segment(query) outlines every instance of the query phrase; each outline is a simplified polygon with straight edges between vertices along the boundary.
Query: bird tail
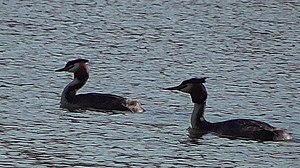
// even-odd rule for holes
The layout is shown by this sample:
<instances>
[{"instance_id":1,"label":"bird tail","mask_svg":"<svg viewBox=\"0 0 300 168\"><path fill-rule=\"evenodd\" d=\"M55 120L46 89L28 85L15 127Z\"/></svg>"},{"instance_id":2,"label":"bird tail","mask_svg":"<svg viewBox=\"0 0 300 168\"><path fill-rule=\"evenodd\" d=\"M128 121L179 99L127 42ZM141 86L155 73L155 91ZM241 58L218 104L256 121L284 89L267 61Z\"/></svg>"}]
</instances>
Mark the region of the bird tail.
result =
<instances>
[{"instance_id":1,"label":"bird tail","mask_svg":"<svg viewBox=\"0 0 300 168\"><path fill-rule=\"evenodd\" d=\"M145 111L146 110L142 107L140 102L133 100L127 100L126 103L126 105L125 105L131 112L136 113L141 113Z\"/></svg>"}]
</instances>

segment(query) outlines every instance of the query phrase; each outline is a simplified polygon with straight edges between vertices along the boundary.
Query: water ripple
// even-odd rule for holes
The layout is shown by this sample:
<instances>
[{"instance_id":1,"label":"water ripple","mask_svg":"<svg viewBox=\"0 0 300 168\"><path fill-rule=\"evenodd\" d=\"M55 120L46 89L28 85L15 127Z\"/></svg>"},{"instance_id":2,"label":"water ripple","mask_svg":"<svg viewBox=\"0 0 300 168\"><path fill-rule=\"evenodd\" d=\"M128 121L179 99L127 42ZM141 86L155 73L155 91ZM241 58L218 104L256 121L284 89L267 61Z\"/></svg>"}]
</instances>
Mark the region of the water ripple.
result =
<instances>
[{"instance_id":1,"label":"water ripple","mask_svg":"<svg viewBox=\"0 0 300 168\"><path fill-rule=\"evenodd\" d=\"M0 148L0 166L5 167L183 167L299 167L300 153L299 138L299 90L300 86L299 65L299 17L300 6L299 2L253 1L178 1L174 2L166 1L106 1L100 2L83 0L79 2L67 1L4 1L0 6L0 36L2 40L0 46L0 89ZM261 142L224 139L211 134L197 138L189 137L188 130L192 106L189 96L185 94L162 92L161 88L178 84L186 78L208 76L206 85L209 94L206 118L212 122L235 118L251 118L267 122L277 127L285 128L294 133L295 141L283 142ZM147 110L144 114L105 114L88 111L81 113L70 113L59 108L60 95L64 86L72 80L72 75L53 72L70 60L78 57L90 59L90 79L80 93L91 92L107 92L140 100Z\"/></svg>"}]
</instances>

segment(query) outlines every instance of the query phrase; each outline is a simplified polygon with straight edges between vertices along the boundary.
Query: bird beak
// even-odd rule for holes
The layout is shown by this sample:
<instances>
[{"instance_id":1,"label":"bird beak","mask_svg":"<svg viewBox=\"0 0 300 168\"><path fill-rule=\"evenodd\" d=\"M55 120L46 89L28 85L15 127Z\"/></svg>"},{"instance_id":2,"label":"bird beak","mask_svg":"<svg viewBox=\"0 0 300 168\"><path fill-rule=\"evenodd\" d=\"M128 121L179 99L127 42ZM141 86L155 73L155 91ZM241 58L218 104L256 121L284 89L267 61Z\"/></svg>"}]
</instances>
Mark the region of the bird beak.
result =
<instances>
[{"instance_id":1,"label":"bird beak","mask_svg":"<svg viewBox=\"0 0 300 168\"><path fill-rule=\"evenodd\" d=\"M180 86L166 88L163 88L163 90L179 90L179 91L187 86L185 85L178 85Z\"/></svg>"},{"instance_id":2,"label":"bird beak","mask_svg":"<svg viewBox=\"0 0 300 168\"><path fill-rule=\"evenodd\" d=\"M66 67L59 69L55 70L55 72L57 72L68 71L67 67Z\"/></svg>"}]
</instances>

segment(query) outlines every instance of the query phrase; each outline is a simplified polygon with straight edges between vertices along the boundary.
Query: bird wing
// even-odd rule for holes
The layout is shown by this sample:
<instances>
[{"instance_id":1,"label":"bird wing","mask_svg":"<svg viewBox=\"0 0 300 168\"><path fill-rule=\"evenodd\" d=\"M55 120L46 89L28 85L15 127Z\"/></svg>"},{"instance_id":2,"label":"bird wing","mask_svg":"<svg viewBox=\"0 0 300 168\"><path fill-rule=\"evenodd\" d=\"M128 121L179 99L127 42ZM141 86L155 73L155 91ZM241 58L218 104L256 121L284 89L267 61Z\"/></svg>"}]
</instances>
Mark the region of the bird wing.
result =
<instances>
[{"instance_id":1,"label":"bird wing","mask_svg":"<svg viewBox=\"0 0 300 168\"><path fill-rule=\"evenodd\" d=\"M270 138L274 136L274 132L273 131L275 128L268 124L264 122L254 120L246 119L237 119L233 120L229 120L223 122L215 123L217 126L215 132L222 135L232 137L241 137L254 139L265 140L271 140Z\"/></svg>"},{"instance_id":2,"label":"bird wing","mask_svg":"<svg viewBox=\"0 0 300 168\"><path fill-rule=\"evenodd\" d=\"M81 107L86 108L90 108L102 110L110 110L108 111L115 110L128 111L128 108L125 106L126 102L126 98L124 98L120 96L109 94L92 93L88 93L86 94L80 94L76 95L75 100L76 101L75 103L80 105Z\"/></svg>"}]
</instances>

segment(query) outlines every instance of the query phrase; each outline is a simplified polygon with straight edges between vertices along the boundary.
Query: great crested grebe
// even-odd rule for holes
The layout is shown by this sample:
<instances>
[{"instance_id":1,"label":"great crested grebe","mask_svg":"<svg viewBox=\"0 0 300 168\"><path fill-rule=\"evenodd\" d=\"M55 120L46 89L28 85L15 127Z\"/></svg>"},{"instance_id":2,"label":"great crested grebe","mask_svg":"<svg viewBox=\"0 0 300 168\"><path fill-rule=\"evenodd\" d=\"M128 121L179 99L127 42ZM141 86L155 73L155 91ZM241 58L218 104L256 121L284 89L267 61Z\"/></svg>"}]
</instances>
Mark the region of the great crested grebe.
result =
<instances>
[{"instance_id":1,"label":"great crested grebe","mask_svg":"<svg viewBox=\"0 0 300 168\"><path fill-rule=\"evenodd\" d=\"M202 132L202 135L210 132L218 134L220 136L231 138L236 138L249 139L261 141L269 141L288 140L292 138L290 133L286 131L272 126L264 122L248 119L236 119L220 122L215 123L211 123L205 120L204 116L205 106L206 106L207 92L205 87L203 84L206 78L193 78L188 80L183 81L180 85L175 87L166 88L163 90L176 90L187 93L191 94L192 101L194 104L194 109L192 113L191 120L192 129L195 129Z\"/></svg>"},{"instance_id":2,"label":"great crested grebe","mask_svg":"<svg viewBox=\"0 0 300 168\"><path fill-rule=\"evenodd\" d=\"M85 110L87 109L91 110L108 111L116 110L119 111L142 112L145 110L141 106L140 102L131 100L118 96L110 94L91 93L81 94L76 95L76 93L80 88L84 86L89 77L88 60L84 59L78 59L67 62L64 68L56 70L58 72L65 71L74 73L74 80L65 87L62 93L60 105L61 108L65 108L71 110L81 109Z\"/></svg>"}]
</instances>

